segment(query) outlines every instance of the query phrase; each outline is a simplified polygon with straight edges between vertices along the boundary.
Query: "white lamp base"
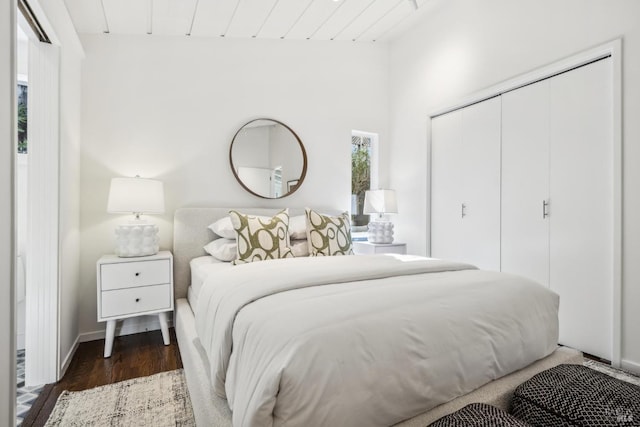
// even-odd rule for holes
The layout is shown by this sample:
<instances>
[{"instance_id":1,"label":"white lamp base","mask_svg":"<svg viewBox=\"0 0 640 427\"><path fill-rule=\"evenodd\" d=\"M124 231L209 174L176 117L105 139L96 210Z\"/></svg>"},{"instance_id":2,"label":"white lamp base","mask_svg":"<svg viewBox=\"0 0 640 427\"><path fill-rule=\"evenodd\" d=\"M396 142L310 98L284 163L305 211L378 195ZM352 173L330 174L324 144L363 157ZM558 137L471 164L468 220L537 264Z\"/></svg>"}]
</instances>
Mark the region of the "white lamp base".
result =
<instances>
[{"instance_id":1,"label":"white lamp base","mask_svg":"<svg viewBox=\"0 0 640 427\"><path fill-rule=\"evenodd\" d=\"M156 225L147 223L142 221L139 221L128 224L119 225L115 230L116 238L116 243L115 254L120 257L135 257L153 255L159 253L159 242L158 233L159 229Z\"/></svg>"},{"instance_id":2,"label":"white lamp base","mask_svg":"<svg viewBox=\"0 0 640 427\"><path fill-rule=\"evenodd\" d=\"M388 221L373 221L368 224L368 241L372 243L384 244L388 244L393 243L394 238L393 236L394 232L393 230L394 226L392 222Z\"/></svg>"}]
</instances>

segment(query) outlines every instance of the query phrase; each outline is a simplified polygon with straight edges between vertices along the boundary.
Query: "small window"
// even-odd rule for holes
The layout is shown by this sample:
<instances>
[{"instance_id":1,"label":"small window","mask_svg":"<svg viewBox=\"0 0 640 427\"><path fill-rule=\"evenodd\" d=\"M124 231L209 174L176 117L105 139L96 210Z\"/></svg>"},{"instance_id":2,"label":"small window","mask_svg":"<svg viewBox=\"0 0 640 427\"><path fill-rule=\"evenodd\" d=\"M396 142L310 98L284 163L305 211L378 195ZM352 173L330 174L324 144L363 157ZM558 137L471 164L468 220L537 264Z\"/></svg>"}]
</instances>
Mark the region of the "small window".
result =
<instances>
[{"instance_id":1,"label":"small window","mask_svg":"<svg viewBox=\"0 0 640 427\"><path fill-rule=\"evenodd\" d=\"M18 153L27 153L27 92L28 90L26 82L19 82L17 88L17 96L18 136L18 140L17 149Z\"/></svg>"},{"instance_id":2,"label":"small window","mask_svg":"<svg viewBox=\"0 0 640 427\"><path fill-rule=\"evenodd\" d=\"M362 239L366 240L367 225L369 222L369 215L363 215L365 192L370 189L377 188L378 178L378 167L377 156L378 134L359 131L352 131L351 150L351 165L352 169L351 194L351 204L352 236L354 240Z\"/></svg>"}]
</instances>

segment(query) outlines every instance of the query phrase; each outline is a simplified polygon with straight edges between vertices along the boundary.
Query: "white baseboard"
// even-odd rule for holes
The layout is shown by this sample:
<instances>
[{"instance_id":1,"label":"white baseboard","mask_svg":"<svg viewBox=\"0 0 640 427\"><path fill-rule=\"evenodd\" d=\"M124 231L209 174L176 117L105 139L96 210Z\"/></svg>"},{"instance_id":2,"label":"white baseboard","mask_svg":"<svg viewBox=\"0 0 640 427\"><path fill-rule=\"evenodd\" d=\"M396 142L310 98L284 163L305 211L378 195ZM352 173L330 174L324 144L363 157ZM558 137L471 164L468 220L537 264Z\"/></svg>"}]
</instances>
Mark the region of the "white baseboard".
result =
<instances>
[{"instance_id":1,"label":"white baseboard","mask_svg":"<svg viewBox=\"0 0 640 427\"><path fill-rule=\"evenodd\" d=\"M75 354L79 344L80 340L80 334L75 340L71 348L68 353L64 359L62 364L59 370L58 381L62 379L64 376Z\"/></svg>"},{"instance_id":2,"label":"white baseboard","mask_svg":"<svg viewBox=\"0 0 640 427\"><path fill-rule=\"evenodd\" d=\"M125 319L117 323L115 336L122 336L139 333L161 329L160 328L159 320L155 314L153 317L149 316ZM83 333L79 335L79 342L85 342L104 339L106 334L106 329L101 329L101 330ZM170 315L168 319L169 328L173 326L172 316Z\"/></svg>"},{"instance_id":3,"label":"white baseboard","mask_svg":"<svg viewBox=\"0 0 640 427\"><path fill-rule=\"evenodd\" d=\"M633 372L637 374L640 374L640 363L633 362L629 360L623 360L625 359L621 360L621 368L628 371Z\"/></svg>"}]
</instances>

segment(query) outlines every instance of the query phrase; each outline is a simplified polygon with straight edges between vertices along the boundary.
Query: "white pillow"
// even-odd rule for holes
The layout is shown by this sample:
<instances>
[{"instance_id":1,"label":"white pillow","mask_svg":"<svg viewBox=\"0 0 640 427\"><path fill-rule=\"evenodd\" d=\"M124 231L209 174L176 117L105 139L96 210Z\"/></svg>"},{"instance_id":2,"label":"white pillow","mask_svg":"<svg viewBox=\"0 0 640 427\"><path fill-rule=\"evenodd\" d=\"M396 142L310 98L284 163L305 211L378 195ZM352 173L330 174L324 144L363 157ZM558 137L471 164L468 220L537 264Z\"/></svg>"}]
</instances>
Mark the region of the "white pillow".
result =
<instances>
[{"instance_id":1,"label":"white pillow","mask_svg":"<svg viewBox=\"0 0 640 427\"><path fill-rule=\"evenodd\" d=\"M217 239L204 246L204 250L212 256L217 259L221 261L228 262L235 260L237 255L237 244L236 240L228 239Z\"/></svg>"},{"instance_id":2,"label":"white pillow","mask_svg":"<svg viewBox=\"0 0 640 427\"><path fill-rule=\"evenodd\" d=\"M305 215L300 215L298 216L294 216L290 218L289 225L289 234L291 240L306 240L307 237L306 232L306 219Z\"/></svg>"},{"instance_id":3,"label":"white pillow","mask_svg":"<svg viewBox=\"0 0 640 427\"><path fill-rule=\"evenodd\" d=\"M217 235L223 238L228 239L237 240L237 235L236 231L233 226L230 216L225 216L208 226L209 229ZM271 217L265 216L255 216L256 218L265 220L266 219L271 219ZM303 227L306 227L305 221L305 217L302 215ZM300 238L306 238L306 232L303 228L303 234Z\"/></svg>"},{"instance_id":4,"label":"white pillow","mask_svg":"<svg viewBox=\"0 0 640 427\"><path fill-rule=\"evenodd\" d=\"M291 243L290 247L295 257L305 257L309 256L309 252L308 243L306 239L302 240L292 240Z\"/></svg>"},{"instance_id":5,"label":"white pillow","mask_svg":"<svg viewBox=\"0 0 640 427\"><path fill-rule=\"evenodd\" d=\"M232 224L231 220L229 216L225 216L207 227L217 235L226 239L236 239L236 232Z\"/></svg>"}]
</instances>

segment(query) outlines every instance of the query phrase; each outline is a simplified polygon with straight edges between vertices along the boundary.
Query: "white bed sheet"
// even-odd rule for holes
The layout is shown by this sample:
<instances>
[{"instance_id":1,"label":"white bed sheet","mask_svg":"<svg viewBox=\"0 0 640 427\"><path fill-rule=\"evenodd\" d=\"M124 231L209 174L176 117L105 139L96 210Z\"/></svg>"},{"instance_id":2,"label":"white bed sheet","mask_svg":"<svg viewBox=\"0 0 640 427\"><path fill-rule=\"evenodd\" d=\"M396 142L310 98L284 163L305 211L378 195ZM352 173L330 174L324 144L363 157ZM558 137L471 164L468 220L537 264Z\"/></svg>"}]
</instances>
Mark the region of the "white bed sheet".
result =
<instances>
[{"instance_id":1,"label":"white bed sheet","mask_svg":"<svg viewBox=\"0 0 640 427\"><path fill-rule=\"evenodd\" d=\"M232 263L220 261L211 256L203 256L192 259L190 262L191 276L191 284L188 290L188 301L195 309L198 296L205 280L211 275L218 274L223 272L232 267Z\"/></svg>"}]
</instances>

